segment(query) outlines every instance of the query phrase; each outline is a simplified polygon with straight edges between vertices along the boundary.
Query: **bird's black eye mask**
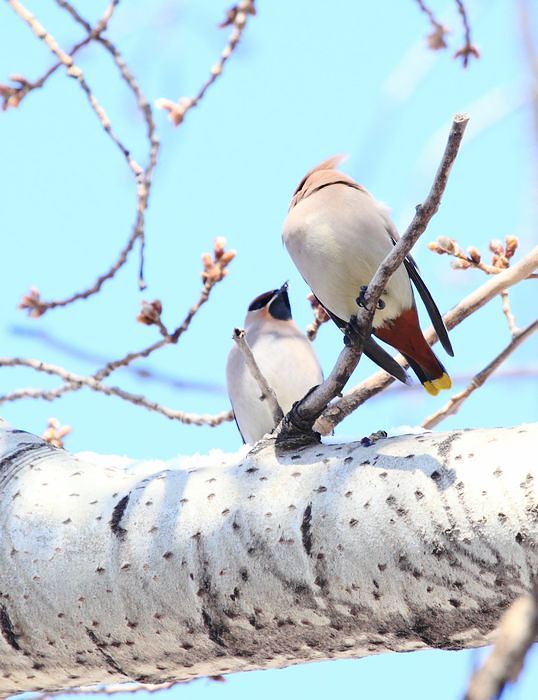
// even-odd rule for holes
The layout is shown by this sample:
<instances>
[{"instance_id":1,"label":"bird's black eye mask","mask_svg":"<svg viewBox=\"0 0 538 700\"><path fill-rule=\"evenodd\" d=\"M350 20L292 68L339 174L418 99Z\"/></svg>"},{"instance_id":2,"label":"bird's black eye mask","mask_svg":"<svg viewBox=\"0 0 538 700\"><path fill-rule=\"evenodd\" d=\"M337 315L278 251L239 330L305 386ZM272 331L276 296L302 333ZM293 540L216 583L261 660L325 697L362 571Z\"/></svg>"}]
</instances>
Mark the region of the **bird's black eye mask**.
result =
<instances>
[{"instance_id":1,"label":"bird's black eye mask","mask_svg":"<svg viewBox=\"0 0 538 700\"><path fill-rule=\"evenodd\" d=\"M255 298L248 307L248 311L252 311L259 310L265 307L278 292L278 290L273 290L262 294Z\"/></svg>"},{"instance_id":2,"label":"bird's black eye mask","mask_svg":"<svg viewBox=\"0 0 538 700\"><path fill-rule=\"evenodd\" d=\"M291 309L287 292L287 284L280 289L273 290L260 295L252 301L248 309L249 312L259 310L267 306L269 313L272 317L278 320L286 321L292 319Z\"/></svg>"},{"instance_id":3,"label":"bird's black eye mask","mask_svg":"<svg viewBox=\"0 0 538 700\"><path fill-rule=\"evenodd\" d=\"M291 309L287 292L285 289L280 291L270 304L268 308L270 314L274 319L285 321L292 319Z\"/></svg>"}]
</instances>

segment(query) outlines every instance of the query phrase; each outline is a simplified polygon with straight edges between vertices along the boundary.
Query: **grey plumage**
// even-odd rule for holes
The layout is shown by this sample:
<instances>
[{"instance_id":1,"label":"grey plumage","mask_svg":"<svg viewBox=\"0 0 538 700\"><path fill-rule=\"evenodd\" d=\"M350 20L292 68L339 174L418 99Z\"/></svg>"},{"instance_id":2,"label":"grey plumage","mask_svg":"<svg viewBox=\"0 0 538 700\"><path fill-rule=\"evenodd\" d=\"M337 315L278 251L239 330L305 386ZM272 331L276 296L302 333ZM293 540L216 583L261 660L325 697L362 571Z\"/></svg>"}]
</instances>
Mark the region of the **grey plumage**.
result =
<instances>
[{"instance_id":1,"label":"grey plumage","mask_svg":"<svg viewBox=\"0 0 538 700\"><path fill-rule=\"evenodd\" d=\"M259 368L273 390L284 413L288 412L294 403L299 400L314 386L323 381L322 371L311 344L292 320L286 284L281 289L268 292L257 297L250 305L245 321L246 338ZM260 399L260 389L248 370L241 351L235 345L229 353L227 365L227 388L238 428L245 442L254 443L275 428L272 415L266 401Z\"/></svg>"}]
</instances>

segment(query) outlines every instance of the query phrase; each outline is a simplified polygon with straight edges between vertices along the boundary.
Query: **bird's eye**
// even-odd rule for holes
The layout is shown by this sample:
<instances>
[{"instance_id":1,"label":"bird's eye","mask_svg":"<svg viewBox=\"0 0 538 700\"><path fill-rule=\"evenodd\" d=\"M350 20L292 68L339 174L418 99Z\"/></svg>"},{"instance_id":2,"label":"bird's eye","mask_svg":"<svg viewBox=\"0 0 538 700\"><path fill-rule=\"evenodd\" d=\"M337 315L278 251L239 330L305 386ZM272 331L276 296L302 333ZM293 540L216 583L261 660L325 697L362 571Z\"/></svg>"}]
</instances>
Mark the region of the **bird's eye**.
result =
<instances>
[{"instance_id":1,"label":"bird's eye","mask_svg":"<svg viewBox=\"0 0 538 700\"><path fill-rule=\"evenodd\" d=\"M255 298L248 307L248 311L252 311L262 309L268 304L278 291L279 290L272 290L272 291L264 293Z\"/></svg>"}]
</instances>

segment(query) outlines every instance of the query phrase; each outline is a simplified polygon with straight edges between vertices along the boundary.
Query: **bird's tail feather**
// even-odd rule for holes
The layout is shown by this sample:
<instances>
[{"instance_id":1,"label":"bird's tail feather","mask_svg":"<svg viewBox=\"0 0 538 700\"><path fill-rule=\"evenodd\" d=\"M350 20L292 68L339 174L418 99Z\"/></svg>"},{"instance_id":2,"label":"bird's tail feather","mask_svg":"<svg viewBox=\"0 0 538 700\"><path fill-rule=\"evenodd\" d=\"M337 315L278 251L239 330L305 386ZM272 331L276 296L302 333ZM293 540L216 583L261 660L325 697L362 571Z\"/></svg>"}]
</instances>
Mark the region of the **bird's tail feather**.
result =
<instances>
[{"instance_id":1,"label":"bird's tail feather","mask_svg":"<svg viewBox=\"0 0 538 700\"><path fill-rule=\"evenodd\" d=\"M409 356L404 354L409 365L415 373L427 392L434 397L442 390L451 388L452 382L444 367L435 355L438 366L435 370L426 369Z\"/></svg>"}]
</instances>

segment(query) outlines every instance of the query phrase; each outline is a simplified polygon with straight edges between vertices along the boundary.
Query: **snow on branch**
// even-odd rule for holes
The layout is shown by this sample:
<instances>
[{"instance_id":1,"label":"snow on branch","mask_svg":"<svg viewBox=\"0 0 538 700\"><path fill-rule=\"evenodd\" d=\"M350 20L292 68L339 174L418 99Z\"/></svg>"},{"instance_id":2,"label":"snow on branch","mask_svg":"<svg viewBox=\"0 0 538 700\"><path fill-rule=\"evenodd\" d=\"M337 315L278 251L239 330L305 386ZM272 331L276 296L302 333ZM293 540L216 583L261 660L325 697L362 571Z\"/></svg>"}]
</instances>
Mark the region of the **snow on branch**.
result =
<instances>
[{"instance_id":1,"label":"snow on branch","mask_svg":"<svg viewBox=\"0 0 538 700\"><path fill-rule=\"evenodd\" d=\"M360 657L387 651L471 648L489 643L502 611L536 584L538 567L538 499L535 449L538 426L431 433L385 439L367 448L359 443L308 446L284 453L274 440L261 442L250 452L137 463L123 457L68 453L0 421L0 694L123 682L162 683L249 669L276 668L311 660Z\"/></svg>"}]
</instances>

